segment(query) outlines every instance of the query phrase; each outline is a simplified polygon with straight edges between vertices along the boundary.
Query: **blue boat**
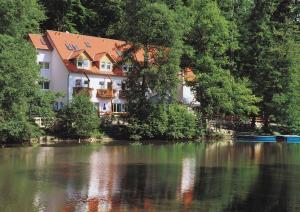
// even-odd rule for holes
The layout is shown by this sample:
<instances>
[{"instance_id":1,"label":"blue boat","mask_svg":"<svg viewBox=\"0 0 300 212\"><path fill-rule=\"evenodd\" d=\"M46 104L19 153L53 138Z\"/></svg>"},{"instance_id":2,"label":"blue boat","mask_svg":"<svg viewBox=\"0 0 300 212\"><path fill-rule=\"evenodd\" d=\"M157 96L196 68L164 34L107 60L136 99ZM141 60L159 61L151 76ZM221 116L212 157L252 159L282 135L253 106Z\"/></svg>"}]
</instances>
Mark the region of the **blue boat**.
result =
<instances>
[{"instance_id":1,"label":"blue boat","mask_svg":"<svg viewBox=\"0 0 300 212\"><path fill-rule=\"evenodd\" d=\"M281 136L276 136L276 140L279 142L294 143L300 143L300 136L294 135L279 135Z\"/></svg>"},{"instance_id":2,"label":"blue boat","mask_svg":"<svg viewBox=\"0 0 300 212\"><path fill-rule=\"evenodd\" d=\"M276 136L263 136L247 135L240 135L235 138L239 141L243 141L260 142L276 142Z\"/></svg>"}]
</instances>

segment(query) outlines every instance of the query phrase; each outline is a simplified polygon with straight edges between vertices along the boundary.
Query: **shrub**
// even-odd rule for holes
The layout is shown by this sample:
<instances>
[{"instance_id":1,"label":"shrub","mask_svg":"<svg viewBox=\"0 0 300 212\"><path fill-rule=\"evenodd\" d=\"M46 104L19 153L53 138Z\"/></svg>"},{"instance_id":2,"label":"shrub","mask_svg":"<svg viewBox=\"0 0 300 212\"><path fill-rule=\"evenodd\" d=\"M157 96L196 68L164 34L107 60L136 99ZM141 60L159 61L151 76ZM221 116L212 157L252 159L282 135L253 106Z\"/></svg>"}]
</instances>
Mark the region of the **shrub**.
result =
<instances>
[{"instance_id":1,"label":"shrub","mask_svg":"<svg viewBox=\"0 0 300 212\"><path fill-rule=\"evenodd\" d=\"M151 111L149 116L142 120L139 120L135 118L130 118L128 126L128 131L131 139L136 140L153 138L160 139L182 139L191 138L195 137L196 133L196 116L191 112L190 112L186 106L175 104L166 105L152 106Z\"/></svg>"},{"instance_id":2,"label":"shrub","mask_svg":"<svg viewBox=\"0 0 300 212\"><path fill-rule=\"evenodd\" d=\"M63 136L81 138L91 137L91 136L95 135L95 131L99 130L99 118L95 111L94 107L88 96L84 95L75 96L70 104L65 106L58 114L58 123L59 129L62 133Z\"/></svg>"},{"instance_id":3,"label":"shrub","mask_svg":"<svg viewBox=\"0 0 300 212\"><path fill-rule=\"evenodd\" d=\"M191 138L195 137L196 133L196 127L197 129L196 123L196 119L195 114L189 111L187 107L182 105L173 104L168 106L168 126L165 133L165 136L170 139L182 139Z\"/></svg>"}]
</instances>

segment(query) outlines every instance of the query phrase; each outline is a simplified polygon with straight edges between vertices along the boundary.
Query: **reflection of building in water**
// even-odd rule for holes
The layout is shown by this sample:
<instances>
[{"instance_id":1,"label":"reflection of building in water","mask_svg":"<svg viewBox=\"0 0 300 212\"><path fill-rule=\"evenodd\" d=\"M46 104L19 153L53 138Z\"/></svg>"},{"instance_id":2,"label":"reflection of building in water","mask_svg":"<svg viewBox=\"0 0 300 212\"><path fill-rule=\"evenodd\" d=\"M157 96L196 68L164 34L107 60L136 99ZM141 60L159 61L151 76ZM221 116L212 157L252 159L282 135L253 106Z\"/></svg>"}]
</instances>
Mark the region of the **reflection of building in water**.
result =
<instances>
[{"instance_id":1,"label":"reflection of building in water","mask_svg":"<svg viewBox=\"0 0 300 212\"><path fill-rule=\"evenodd\" d=\"M193 200L193 196L195 183L196 173L196 162L195 158L184 158L182 162L182 173L181 177L180 194L181 199L183 200L184 206L190 206Z\"/></svg>"},{"instance_id":2,"label":"reflection of building in water","mask_svg":"<svg viewBox=\"0 0 300 212\"><path fill-rule=\"evenodd\" d=\"M48 147L42 147L44 148L39 148L36 158L36 166L38 170L43 169L45 166L50 164L53 163L54 159L54 148Z\"/></svg>"},{"instance_id":3,"label":"reflection of building in water","mask_svg":"<svg viewBox=\"0 0 300 212\"><path fill-rule=\"evenodd\" d=\"M107 147L103 147L99 152L95 152L91 155L90 160L90 176L88 192L88 211L114 211L119 210L120 204L120 193L121 179L123 175L123 170L121 166L119 166L123 160L123 155L118 148L109 148L113 151L108 151Z\"/></svg>"},{"instance_id":4,"label":"reflection of building in water","mask_svg":"<svg viewBox=\"0 0 300 212\"><path fill-rule=\"evenodd\" d=\"M257 163L261 162L262 156L262 145L264 144L260 143L256 143L258 144L255 144L254 149L254 161Z\"/></svg>"},{"instance_id":5,"label":"reflection of building in water","mask_svg":"<svg viewBox=\"0 0 300 212\"><path fill-rule=\"evenodd\" d=\"M59 189L53 189L56 191L52 193L51 189L47 191L40 191L36 193L33 201L34 207L40 211L49 211L53 212L60 211L66 212L85 211L118 211L121 203L119 194L121 183L121 179L123 175L124 169L121 165L124 160L124 154L123 147L104 147L97 151L93 152L90 156L89 163L89 167L80 167L67 163L66 164L62 163L55 164L55 169L50 172L55 175L46 176L52 180L58 177L57 181L60 182ZM52 158L52 163L55 157L45 150L38 154L36 163L40 170L36 171L40 174L41 179L45 178L45 174L47 171L47 165L49 165L50 161L48 157ZM89 177L85 184L80 184L86 179L80 179L85 176ZM81 173L85 171L88 173Z\"/></svg>"}]
</instances>

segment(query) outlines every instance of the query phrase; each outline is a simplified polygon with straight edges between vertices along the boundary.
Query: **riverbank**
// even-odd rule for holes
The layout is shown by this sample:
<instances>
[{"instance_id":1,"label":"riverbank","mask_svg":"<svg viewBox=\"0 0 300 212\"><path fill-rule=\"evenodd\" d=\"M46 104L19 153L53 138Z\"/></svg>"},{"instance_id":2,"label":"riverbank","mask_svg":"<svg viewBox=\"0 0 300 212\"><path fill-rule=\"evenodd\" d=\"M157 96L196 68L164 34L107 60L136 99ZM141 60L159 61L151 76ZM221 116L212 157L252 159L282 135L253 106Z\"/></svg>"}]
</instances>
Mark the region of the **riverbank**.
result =
<instances>
[{"instance_id":1,"label":"riverbank","mask_svg":"<svg viewBox=\"0 0 300 212\"><path fill-rule=\"evenodd\" d=\"M15 147L21 147L40 146L44 147L51 146L67 146L80 145L99 144L103 144L107 145L112 144L134 145L155 144L165 144L184 143L207 142L214 142L223 141L230 142L234 141L234 137L230 134L224 135L218 134L213 135L208 135L203 137L190 139L171 140L153 139L144 140L136 141L135 140L115 138L107 135L103 136L100 138L73 139L64 138L60 138L53 136L44 136L37 138L30 139L29 141L16 142L12 143L6 142L8 143L0 143L0 147L4 148Z\"/></svg>"}]
</instances>

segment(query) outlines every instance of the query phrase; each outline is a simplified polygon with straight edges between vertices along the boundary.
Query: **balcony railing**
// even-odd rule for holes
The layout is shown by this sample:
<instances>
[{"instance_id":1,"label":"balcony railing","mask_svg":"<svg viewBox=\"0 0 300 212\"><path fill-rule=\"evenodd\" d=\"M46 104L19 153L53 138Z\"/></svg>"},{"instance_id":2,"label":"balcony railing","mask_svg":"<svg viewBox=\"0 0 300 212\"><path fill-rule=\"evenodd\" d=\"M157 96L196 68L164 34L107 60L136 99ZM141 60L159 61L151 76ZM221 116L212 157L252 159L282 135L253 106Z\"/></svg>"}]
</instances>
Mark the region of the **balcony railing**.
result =
<instances>
[{"instance_id":1,"label":"balcony railing","mask_svg":"<svg viewBox=\"0 0 300 212\"><path fill-rule=\"evenodd\" d=\"M92 95L93 88L92 90L92 88L82 87L73 87L73 95L78 95L83 94L91 97Z\"/></svg>"},{"instance_id":2,"label":"balcony railing","mask_svg":"<svg viewBox=\"0 0 300 212\"><path fill-rule=\"evenodd\" d=\"M112 89L97 89L97 97L100 98L113 98L116 91Z\"/></svg>"}]
</instances>

